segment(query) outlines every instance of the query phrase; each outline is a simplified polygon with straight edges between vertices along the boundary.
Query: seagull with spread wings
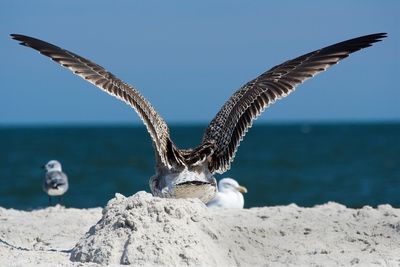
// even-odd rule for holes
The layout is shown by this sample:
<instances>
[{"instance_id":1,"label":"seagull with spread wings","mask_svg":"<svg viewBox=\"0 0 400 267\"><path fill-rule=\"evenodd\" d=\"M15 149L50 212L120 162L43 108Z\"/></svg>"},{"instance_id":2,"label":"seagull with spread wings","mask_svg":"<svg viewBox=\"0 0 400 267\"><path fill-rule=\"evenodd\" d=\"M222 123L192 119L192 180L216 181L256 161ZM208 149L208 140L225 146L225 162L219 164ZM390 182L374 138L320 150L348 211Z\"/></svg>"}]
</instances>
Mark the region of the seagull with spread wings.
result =
<instances>
[{"instance_id":1,"label":"seagull with spread wings","mask_svg":"<svg viewBox=\"0 0 400 267\"><path fill-rule=\"evenodd\" d=\"M136 88L124 82L97 64L72 52L38 39L18 34L11 34L12 38L19 41L21 45L33 48L109 94L130 105L137 113L144 123L151 137L156 154L156 174L150 178L150 188L155 196L175 198L198 198L206 203L215 196L217 189L214 174L221 174L228 170L234 158L240 143L253 122L269 105L293 92L298 85L347 57L352 53L370 46L386 37L386 33L376 33L352 39L319 49L276 66L245 84L234 93L222 107L206 129L202 140L199 146L193 149L180 149L171 140L167 124L151 105Z\"/></svg>"}]
</instances>

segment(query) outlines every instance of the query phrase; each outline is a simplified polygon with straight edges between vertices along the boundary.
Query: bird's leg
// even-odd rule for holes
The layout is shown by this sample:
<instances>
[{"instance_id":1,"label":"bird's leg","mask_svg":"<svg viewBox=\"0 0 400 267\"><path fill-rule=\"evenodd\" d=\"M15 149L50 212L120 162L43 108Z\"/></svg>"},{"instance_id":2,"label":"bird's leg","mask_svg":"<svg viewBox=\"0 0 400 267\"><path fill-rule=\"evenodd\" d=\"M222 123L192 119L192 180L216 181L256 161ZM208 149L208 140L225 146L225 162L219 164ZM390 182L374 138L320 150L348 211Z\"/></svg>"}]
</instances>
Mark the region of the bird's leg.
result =
<instances>
[{"instance_id":1,"label":"bird's leg","mask_svg":"<svg viewBox=\"0 0 400 267\"><path fill-rule=\"evenodd\" d=\"M51 196L48 197L49 202L49 206L51 206Z\"/></svg>"},{"instance_id":2,"label":"bird's leg","mask_svg":"<svg viewBox=\"0 0 400 267\"><path fill-rule=\"evenodd\" d=\"M59 203L58 204L62 205L63 198L62 194L60 197L59 195Z\"/></svg>"}]
</instances>

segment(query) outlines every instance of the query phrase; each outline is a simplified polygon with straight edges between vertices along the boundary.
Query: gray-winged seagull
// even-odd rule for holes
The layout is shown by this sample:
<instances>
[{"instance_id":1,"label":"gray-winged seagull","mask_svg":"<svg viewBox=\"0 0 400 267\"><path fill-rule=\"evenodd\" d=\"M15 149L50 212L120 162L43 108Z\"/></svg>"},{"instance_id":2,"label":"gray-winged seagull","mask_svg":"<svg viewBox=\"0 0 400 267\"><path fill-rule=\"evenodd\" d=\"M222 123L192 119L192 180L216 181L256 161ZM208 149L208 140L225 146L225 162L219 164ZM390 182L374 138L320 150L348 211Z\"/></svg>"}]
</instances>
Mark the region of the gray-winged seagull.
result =
<instances>
[{"instance_id":1,"label":"gray-winged seagull","mask_svg":"<svg viewBox=\"0 0 400 267\"><path fill-rule=\"evenodd\" d=\"M68 179L67 175L62 171L62 167L60 162L56 160L51 160L47 163L43 167L46 171L45 177L43 183L43 190L48 194L49 198L49 204L51 204L51 196L59 196L59 200L61 203L62 195L69 189Z\"/></svg>"}]
</instances>

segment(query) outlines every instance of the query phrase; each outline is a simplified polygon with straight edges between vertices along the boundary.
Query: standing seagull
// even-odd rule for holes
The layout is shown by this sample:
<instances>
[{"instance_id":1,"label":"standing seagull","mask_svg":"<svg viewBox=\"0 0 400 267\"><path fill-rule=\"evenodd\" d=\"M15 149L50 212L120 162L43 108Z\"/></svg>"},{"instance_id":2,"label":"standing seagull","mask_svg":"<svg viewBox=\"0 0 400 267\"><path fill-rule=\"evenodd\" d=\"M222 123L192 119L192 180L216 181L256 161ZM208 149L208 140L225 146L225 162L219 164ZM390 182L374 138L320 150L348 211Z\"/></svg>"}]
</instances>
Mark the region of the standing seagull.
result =
<instances>
[{"instance_id":1,"label":"standing seagull","mask_svg":"<svg viewBox=\"0 0 400 267\"><path fill-rule=\"evenodd\" d=\"M218 191L215 196L211 201L207 203L207 207L233 208L243 209L244 205L244 198L242 193L247 193L247 189L239 184L237 181L231 178L224 178L219 181L218 186Z\"/></svg>"},{"instance_id":2,"label":"standing seagull","mask_svg":"<svg viewBox=\"0 0 400 267\"><path fill-rule=\"evenodd\" d=\"M137 113L144 123L152 139L156 156L156 174L150 178L150 187L154 195L162 197L183 198L199 198L205 203L209 202L214 196L216 192L216 179L212 176L216 173L222 174L229 169L241 141L252 124L253 120L259 116L269 105L293 92L297 85L325 70L350 54L364 48L368 47L386 37L386 33L377 33L356 38L342 42L317 50L276 66L250 81L237 90L223 106L205 131L201 144L193 149L179 149L171 140L168 127L165 122L152 106L141 94L138 90L124 82L100 66L72 52L35 38L17 34L11 34L12 38L19 41L21 45L33 48L109 94L130 105Z\"/></svg>"},{"instance_id":3,"label":"standing seagull","mask_svg":"<svg viewBox=\"0 0 400 267\"><path fill-rule=\"evenodd\" d=\"M43 184L43 189L49 196L49 203L51 206L51 197L54 196L59 196L60 203L62 200L62 195L67 191L69 186L68 184L68 180L67 176L62 170L61 163L56 160L51 160L46 164L42 167L46 170L46 173Z\"/></svg>"}]
</instances>

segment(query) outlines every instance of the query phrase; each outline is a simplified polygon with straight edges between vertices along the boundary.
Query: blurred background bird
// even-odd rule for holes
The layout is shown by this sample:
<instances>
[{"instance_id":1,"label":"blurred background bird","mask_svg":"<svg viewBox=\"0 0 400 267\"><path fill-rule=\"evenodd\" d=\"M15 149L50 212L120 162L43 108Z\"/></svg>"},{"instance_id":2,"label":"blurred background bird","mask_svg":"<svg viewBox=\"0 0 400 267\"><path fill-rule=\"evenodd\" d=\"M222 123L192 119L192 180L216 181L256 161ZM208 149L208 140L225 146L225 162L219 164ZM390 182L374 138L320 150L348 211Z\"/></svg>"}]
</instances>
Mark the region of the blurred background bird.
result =
<instances>
[{"instance_id":1,"label":"blurred background bird","mask_svg":"<svg viewBox=\"0 0 400 267\"><path fill-rule=\"evenodd\" d=\"M51 205L51 196L59 196L59 203L61 203L63 194L67 191L69 186L68 183L68 178L66 174L62 171L62 167L60 162L56 160L52 160L43 166L42 166L46 171L46 173L43 184L43 190L48 194L49 198L49 205Z\"/></svg>"},{"instance_id":2,"label":"blurred background bird","mask_svg":"<svg viewBox=\"0 0 400 267\"><path fill-rule=\"evenodd\" d=\"M207 207L235 208L239 208L240 209L244 207L244 198L242 193L247 193L247 189L243 186L239 185L237 181L231 178L224 178L219 181L218 186L218 191L215 197L211 201L207 203Z\"/></svg>"}]
</instances>

